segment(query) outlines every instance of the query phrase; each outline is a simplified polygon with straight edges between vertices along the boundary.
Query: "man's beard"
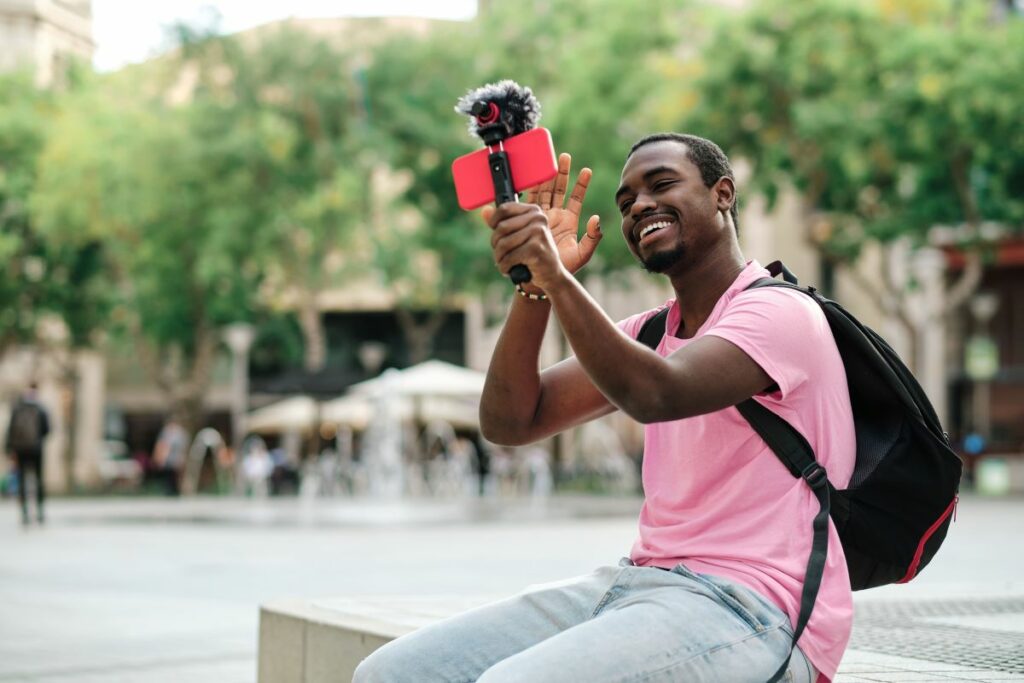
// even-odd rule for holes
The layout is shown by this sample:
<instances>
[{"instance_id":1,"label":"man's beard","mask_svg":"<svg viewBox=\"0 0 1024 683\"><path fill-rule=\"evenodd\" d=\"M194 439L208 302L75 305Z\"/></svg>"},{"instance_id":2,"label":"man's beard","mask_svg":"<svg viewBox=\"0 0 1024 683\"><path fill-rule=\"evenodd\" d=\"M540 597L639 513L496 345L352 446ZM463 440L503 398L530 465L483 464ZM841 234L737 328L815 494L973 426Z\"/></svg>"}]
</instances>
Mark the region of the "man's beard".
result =
<instances>
[{"instance_id":1,"label":"man's beard","mask_svg":"<svg viewBox=\"0 0 1024 683\"><path fill-rule=\"evenodd\" d=\"M677 245L671 249L657 252L646 258L641 257L640 261L643 268L650 273L664 273L668 271L680 261L685 256L685 250L683 245Z\"/></svg>"}]
</instances>

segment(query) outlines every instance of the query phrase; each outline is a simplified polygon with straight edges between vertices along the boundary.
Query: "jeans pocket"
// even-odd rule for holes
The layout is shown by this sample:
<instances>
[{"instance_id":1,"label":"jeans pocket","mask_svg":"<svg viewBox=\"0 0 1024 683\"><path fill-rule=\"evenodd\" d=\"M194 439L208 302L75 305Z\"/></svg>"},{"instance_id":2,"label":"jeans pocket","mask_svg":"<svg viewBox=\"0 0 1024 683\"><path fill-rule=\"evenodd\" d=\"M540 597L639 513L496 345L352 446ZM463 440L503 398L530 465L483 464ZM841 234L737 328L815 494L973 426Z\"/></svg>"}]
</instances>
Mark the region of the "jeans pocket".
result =
<instances>
[{"instance_id":1,"label":"jeans pocket","mask_svg":"<svg viewBox=\"0 0 1024 683\"><path fill-rule=\"evenodd\" d=\"M719 601L756 632L759 632L778 627L788 625L788 619L780 609L755 595L752 591L727 580L717 577L693 573L687 570L688 574L709 588L717 597Z\"/></svg>"}]
</instances>

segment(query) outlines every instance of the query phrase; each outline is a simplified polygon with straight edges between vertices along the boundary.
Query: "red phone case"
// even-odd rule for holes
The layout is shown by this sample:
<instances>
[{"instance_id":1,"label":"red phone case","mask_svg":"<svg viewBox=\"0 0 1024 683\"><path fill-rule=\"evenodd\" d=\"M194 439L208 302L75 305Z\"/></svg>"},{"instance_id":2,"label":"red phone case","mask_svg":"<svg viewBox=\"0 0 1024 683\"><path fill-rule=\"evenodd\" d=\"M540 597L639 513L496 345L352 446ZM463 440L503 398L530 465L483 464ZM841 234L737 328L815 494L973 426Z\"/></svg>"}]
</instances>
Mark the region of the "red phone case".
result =
<instances>
[{"instance_id":1,"label":"red phone case","mask_svg":"<svg viewBox=\"0 0 1024 683\"><path fill-rule=\"evenodd\" d=\"M536 128L507 139L503 144L508 155L515 189L520 192L549 180L557 174L557 163L550 133L546 128ZM456 159L451 166L459 204L465 210L472 210L494 201L494 188L487 159L491 150L486 147Z\"/></svg>"}]
</instances>

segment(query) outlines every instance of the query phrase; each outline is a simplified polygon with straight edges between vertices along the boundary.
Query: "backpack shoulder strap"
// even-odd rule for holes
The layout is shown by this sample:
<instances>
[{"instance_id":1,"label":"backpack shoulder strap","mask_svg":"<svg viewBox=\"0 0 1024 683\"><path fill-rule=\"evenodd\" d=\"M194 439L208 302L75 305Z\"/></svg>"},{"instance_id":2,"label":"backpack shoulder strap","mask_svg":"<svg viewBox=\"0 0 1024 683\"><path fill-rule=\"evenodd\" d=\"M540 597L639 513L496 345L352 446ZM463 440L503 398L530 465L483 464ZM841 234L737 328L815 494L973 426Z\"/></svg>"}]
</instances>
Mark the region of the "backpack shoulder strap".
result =
<instances>
[{"instance_id":1,"label":"backpack shoulder strap","mask_svg":"<svg viewBox=\"0 0 1024 683\"><path fill-rule=\"evenodd\" d=\"M751 398L739 403L736 408L794 476L804 479L819 502L819 510L812 523L812 545L803 584L799 614L794 630L793 641L794 647L803 632L814 608L827 557L828 543L828 521L830 513L830 486L825 469L815 460L813 450L803 435L782 418ZM770 682L779 681L788 667L789 657L787 658Z\"/></svg>"},{"instance_id":2,"label":"backpack shoulder strap","mask_svg":"<svg viewBox=\"0 0 1024 683\"><path fill-rule=\"evenodd\" d=\"M819 510L812 522L812 543L804 578L799 614L795 626L793 640L794 647L801 636L813 611L827 558L828 544L828 522L830 514L830 495L832 488L824 468L817 462L812 448L803 435L785 420L750 397L735 407L793 475L804 479L819 502ZM817 300L819 296L813 287L800 287L797 279L781 262L777 261L766 267L773 277L759 279L746 288L779 287L796 290L809 295ZM771 683L782 680L791 658L788 656L770 680ZM774 279L781 274L785 281Z\"/></svg>"},{"instance_id":3,"label":"backpack shoulder strap","mask_svg":"<svg viewBox=\"0 0 1024 683\"><path fill-rule=\"evenodd\" d=\"M652 349L656 349L665 333L669 307L666 306L645 321L637 335L637 340Z\"/></svg>"}]
</instances>

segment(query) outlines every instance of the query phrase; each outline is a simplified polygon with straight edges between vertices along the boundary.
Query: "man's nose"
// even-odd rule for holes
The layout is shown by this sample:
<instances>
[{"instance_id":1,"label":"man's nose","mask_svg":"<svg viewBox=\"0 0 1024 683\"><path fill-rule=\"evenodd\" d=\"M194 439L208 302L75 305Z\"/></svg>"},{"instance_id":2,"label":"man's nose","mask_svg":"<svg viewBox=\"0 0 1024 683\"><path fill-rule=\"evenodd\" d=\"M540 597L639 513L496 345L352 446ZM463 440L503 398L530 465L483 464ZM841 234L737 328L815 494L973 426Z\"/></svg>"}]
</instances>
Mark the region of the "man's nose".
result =
<instances>
[{"instance_id":1,"label":"man's nose","mask_svg":"<svg viewBox=\"0 0 1024 683\"><path fill-rule=\"evenodd\" d=\"M630 208L630 212L631 216L634 220L638 220L642 215L651 211L656 208L656 202L654 202L653 197L644 193L638 194Z\"/></svg>"}]
</instances>

